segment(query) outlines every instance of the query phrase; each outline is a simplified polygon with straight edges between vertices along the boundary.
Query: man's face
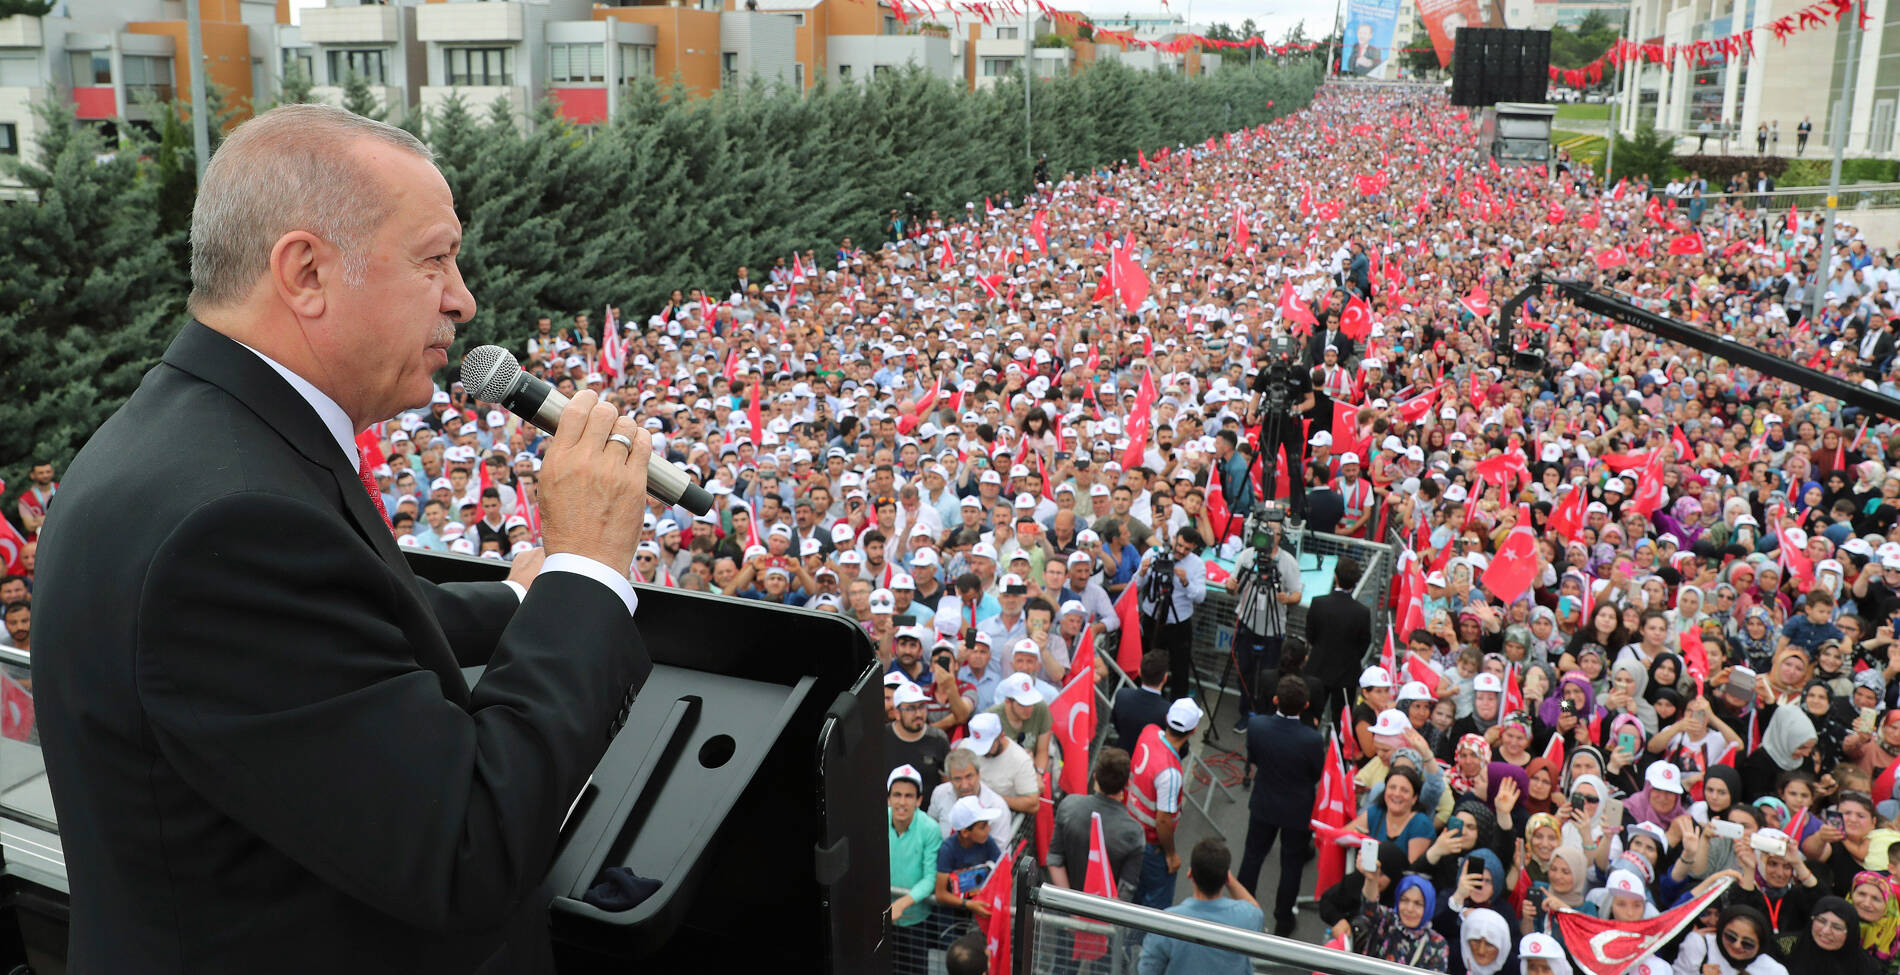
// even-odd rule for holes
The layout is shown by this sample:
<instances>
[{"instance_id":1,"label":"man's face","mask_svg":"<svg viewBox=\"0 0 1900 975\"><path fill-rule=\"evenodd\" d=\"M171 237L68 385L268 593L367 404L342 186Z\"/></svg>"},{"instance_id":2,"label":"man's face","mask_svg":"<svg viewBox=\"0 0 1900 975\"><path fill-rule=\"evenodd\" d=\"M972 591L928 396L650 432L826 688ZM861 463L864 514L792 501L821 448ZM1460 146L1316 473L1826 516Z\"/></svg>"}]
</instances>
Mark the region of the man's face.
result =
<instances>
[{"instance_id":1,"label":"man's face","mask_svg":"<svg viewBox=\"0 0 1900 975\"><path fill-rule=\"evenodd\" d=\"M1016 594L1004 593L999 596L999 602L1004 613L1009 616L1014 617L1020 614L1026 601L1026 594Z\"/></svg>"},{"instance_id":2,"label":"man's face","mask_svg":"<svg viewBox=\"0 0 1900 975\"><path fill-rule=\"evenodd\" d=\"M912 734L922 733L927 720L927 705L922 701L896 707L898 725L907 733Z\"/></svg>"},{"instance_id":3,"label":"man's face","mask_svg":"<svg viewBox=\"0 0 1900 975\"><path fill-rule=\"evenodd\" d=\"M359 286L324 287L316 301L318 320L304 325L304 337L326 361L356 363L352 369L332 371L332 396L356 422L367 422L428 404L434 389L431 375L446 366L456 324L474 316L477 307L456 263L462 232L447 182L431 163L406 151L362 138L352 147L359 165L379 181L392 206L387 217L355 255L342 255L327 241L316 248L318 274L329 273L341 285L345 256L368 267Z\"/></svg>"},{"instance_id":4,"label":"man's face","mask_svg":"<svg viewBox=\"0 0 1900 975\"><path fill-rule=\"evenodd\" d=\"M21 606L7 612L4 619L5 626L9 636L17 646L28 644L30 633L31 611L30 607Z\"/></svg>"},{"instance_id":5,"label":"man's face","mask_svg":"<svg viewBox=\"0 0 1900 975\"><path fill-rule=\"evenodd\" d=\"M899 637L894 641L893 650L897 660L908 669L920 661L922 647L920 642L911 637Z\"/></svg>"},{"instance_id":6,"label":"man's face","mask_svg":"<svg viewBox=\"0 0 1900 975\"><path fill-rule=\"evenodd\" d=\"M501 504L499 498L483 497L481 503L484 519L491 521L499 520Z\"/></svg>"},{"instance_id":7,"label":"man's face","mask_svg":"<svg viewBox=\"0 0 1900 975\"><path fill-rule=\"evenodd\" d=\"M29 596L28 590L24 581L15 579L0 583L0 605L6 605L27 600Z\"/></svg>"},{"instance_id":8,"label":"man's face","mask_svg":"<svg viewBox=\"0 0 1900 975\"><path fill-rule=\"evenodd\" d=\"M914 815L920 798L917 784L906 779L901 779L892 784L888 796L888 804L894 819L900 822L909 821Z\"/></svg>"},{"instance_id":9,"label":"man's face","mask_svg":"<svg viewBox=\"0 0 1900 975\"><path fill-rule=\"evenodd\" d=\"M975 796L979 794L981 782L980 773L974 764L959 767L948 775L957 798Z\"/></svg>"},{"instance_id":10,"label":"man's face","mask_svg":"<svg viewBox=\"0 0 1900 975\"><path fill-rule=\"evenodd\" d=\"M1019 673L1032 674L1040 669L1041 660L1039 654L1016 652L1011 655L1012 672Z\"/></svg>"},{"instance_id":11,"label":"man's face","mask_svg":"<svg viewBox=\"0 0 1900 975\"><path fill-rule=\"evenodd\" d=\"M45 487L51 485L54 478L54 469L52 464L40 464L34 466L29 473L29 478L36 486Z\"/></svg>"},{"instance_id":12,"label":"man's face","mask_svg":"<svg viewBox=\"0 0 1900 975\"><path fill-rule=\"evenodd\" d=\"M1088 563L1073 563L1068 566L1067 574L1069 582L1072 589L1079 592L1085 589L1092 573L1092 566Z\"/></svg>"}]
</instances>

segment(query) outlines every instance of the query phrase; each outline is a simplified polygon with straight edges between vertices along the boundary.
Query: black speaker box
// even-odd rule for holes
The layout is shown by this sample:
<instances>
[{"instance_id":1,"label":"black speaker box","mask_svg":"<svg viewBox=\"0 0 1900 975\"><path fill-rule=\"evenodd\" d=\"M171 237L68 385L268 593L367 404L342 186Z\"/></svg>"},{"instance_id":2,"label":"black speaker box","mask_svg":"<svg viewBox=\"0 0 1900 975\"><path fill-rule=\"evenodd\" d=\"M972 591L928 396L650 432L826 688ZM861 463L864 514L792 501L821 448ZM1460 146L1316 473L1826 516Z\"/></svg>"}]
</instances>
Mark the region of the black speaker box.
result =
<instances>
[{"instance_id":1,"label":"black speaker box","mask_svg":"<svg viewBox=\"0 0 1900 975\"><path fill-rule=\"evenodd\" d=\"M1486 107L1501 101L1542 103L1546 101L1550 39L1548 31L1471 27L1464 27L1456 33L1452 67L1453 71L1452 104L1469 107Z\"/></svg>"}]
</instances>

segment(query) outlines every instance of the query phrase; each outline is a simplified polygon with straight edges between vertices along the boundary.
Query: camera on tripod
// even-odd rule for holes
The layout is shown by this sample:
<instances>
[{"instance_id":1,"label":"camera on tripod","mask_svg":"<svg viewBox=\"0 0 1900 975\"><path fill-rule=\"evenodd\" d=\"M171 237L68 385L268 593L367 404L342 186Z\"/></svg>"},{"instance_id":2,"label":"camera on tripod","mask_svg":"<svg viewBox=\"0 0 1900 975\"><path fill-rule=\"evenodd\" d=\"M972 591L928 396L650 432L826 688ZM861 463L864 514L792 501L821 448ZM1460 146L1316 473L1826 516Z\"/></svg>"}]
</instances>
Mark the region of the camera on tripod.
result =
<instances>
[{"instance_id":1,"label":"camera on tripod","mask_svg":"<svg viewBox=\"0 0 1900 975\"><path fill-rule=\"evenodd\" d=\"M1252 388L1254 392L1263 394L1262 406L1265 410L1284 412L1288 406L1291 381L1291 371L1294 367L1294 344L1288 335L1277 335L1269 340L1263 358L1256 373Z\"/></svg>"},{"instance_id":2,"label":"camera on tripod","mask_svg":"<svg viewBox=\"0 0 1900 975\"><path fill-rule=\"evenodd\" d=\"M1285 507L1275 500L1258 505L1248 514L1243 529L1243 536L1259 556L1270 556L1283 534L1286 515Z\"/></svg>"}]
</instances>

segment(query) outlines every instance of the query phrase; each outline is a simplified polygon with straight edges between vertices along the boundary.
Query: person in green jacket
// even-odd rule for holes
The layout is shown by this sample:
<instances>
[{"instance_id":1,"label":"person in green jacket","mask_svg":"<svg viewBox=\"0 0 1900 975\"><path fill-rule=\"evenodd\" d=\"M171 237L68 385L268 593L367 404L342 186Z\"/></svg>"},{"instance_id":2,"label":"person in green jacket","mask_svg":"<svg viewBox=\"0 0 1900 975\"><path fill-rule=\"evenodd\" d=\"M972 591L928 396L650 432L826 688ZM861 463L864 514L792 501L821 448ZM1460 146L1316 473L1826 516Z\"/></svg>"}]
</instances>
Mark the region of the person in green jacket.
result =
<instances>
[{"instance_id":1,"label":"person in green jacket","mask_svg":"<svg viewBox=\"0 0 1900 975\"><path fill-rule=\"evenodd\" d=\"M943 834L935 821L918 810L921 793L922 773L906 763L891 771L887 777L888 827L890 882L893 891L905 891L893 900L890 910L894 926L893 967L896 971L924 971L927 951L936 935L933 892L936 880L936 865Z\"/></svg>"}]
</instances>

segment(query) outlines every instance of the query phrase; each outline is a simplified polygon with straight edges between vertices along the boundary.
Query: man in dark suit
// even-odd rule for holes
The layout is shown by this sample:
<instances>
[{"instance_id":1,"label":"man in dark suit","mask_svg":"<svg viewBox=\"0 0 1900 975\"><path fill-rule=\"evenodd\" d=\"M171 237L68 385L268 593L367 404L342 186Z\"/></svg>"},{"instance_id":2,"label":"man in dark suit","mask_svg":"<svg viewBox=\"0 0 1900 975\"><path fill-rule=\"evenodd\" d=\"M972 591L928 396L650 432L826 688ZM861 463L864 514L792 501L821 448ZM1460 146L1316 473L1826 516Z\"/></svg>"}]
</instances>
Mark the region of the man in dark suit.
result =
<instances>
[{"instance_id":1,"label":"man in dark suit","mask_svg":"<svg viewBox=\"0 0 1900 975\"><path fill-rule=\"evenodd\" d=\"M1156 649L1144 653L1141 659L1139 679L1140 686L1121 688L1112 700L1110 721L1116 736L1115 746L1132 753L1143 730L1149 725L1164 724L1170 702L1165 690L1169 672L1169 656L1165 649Z\"/></svg>"},{"instance_id":2,"label":"man in dark suit","mask_svg":"<svg viewBox=\"0 0 1900 975\"><path fill-rule=\"evenodd\" d=\"M1336 312L1328 312L1322 318L1319 328L1314 329L1307 343L1304 365L1309 369L1322 364L1325 349L1330 345L1338 352L1336 361L1343 366L1357 353L1356 342L1339 329Z\"/></svg>"},{"instance_id":3,"label":"man in dark suit","mask_svg":"<svg viewBox=\"0 0 1900 975\"><path fill-rule=\"evenodd\" d=\"M272 971L551 972L545 882L562 822L651 666L633 620L635 596L624 575L640 532L650 437L588 391L574 398L547 450L538 484L546 554L518 555L507 582L434 586L411 573L371 492L353 438L374 422L427 404L459 323L476 310L454 262L461 234L449 189L420 142L398 129L318 105L272 110L235 129L206 170L193 213L191 322L127 404L101 427L71 465L43 540L35 669L37 715L71 883L70 972L210 973ZM460 668L487 666L471 690Z\"/></svg>"},{"instance_id":4,"label":"man in dark suit","mask_svg":"<svg viewBox=\"0 0 1900 975\"><path fill-rule=\"evenodd\" d=\"M1372 641L1371 610L1352 596L1363 570L1357 561L1349 557L1341 557L1335 567L1334 591L1311 601L1306 618L1306 637L1311 651L1306 671L1326 685L1328 713L1337 714L1341 708L1351 704L1352 689L1361 670L1361 663Z\"/></svg>"},{"instance_id":5,"label":"man in dark suit","mask_svg":"<svg viewBox=\"0 0 1900 975\"><path fill-rule=\"evenodd\" d=\"M1249 720L1246 737L1248 761L1257 772L1249 802L1249 823L1243 856L1236 879L1249 891L1256 889L1260 871L1279 834L1285 830L1274 909L1275 933L1283 937L1293 932L1295 906L1308 847L1306 834L1325 760L1324 740L1318 730L1303 724L1298 718L1308 705L1306 683L1296 675L1289 674L1279 679L1275 697L1277 713L1256 715Z\"/></svg>"},{"instance_id":6,"label":"man in dark suit","mask_svg":"<svg viewBox=\"0 0 1900 975\"><path fill-rule=\"evenodd\" d=\"M1330 534L1335 533L1345 513L1343 496L1331 487L1331 476L1324 462L1307 464L1304 474L1307 491L1307 530Z\"/></svg>"}]
</instances>

